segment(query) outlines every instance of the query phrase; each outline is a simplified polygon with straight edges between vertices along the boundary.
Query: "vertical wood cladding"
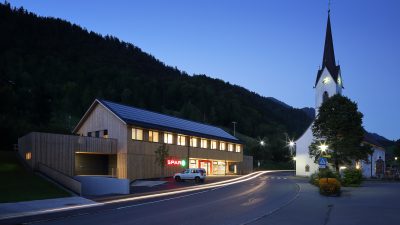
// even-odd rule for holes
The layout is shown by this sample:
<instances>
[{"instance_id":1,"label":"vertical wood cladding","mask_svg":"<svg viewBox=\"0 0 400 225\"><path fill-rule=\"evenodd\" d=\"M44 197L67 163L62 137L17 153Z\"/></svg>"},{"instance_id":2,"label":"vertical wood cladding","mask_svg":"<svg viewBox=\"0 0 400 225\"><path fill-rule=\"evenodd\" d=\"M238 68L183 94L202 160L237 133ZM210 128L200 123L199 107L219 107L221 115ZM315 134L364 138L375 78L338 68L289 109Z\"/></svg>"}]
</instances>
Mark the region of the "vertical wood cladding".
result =
<instances>
[{"instance_id":1,"label":"vertical wood cladding","mask_svg":"<svg viewBox=\"0 0 400 225\"><path fill-rule=\"evenodd\" d=\"M18 139L19 147L19 154L25 159L25 152L32 152L32 156L31 160L27 160L28 164L30 164L33 169L37 169L38 162L57 170L69 176L74 176L75 160L75 153L79 152L107 154L117 154L117 141L114 139L109 139L85 137L71 135L67 135L46 133L33 132Z\"/></svg>"}]
</instances>

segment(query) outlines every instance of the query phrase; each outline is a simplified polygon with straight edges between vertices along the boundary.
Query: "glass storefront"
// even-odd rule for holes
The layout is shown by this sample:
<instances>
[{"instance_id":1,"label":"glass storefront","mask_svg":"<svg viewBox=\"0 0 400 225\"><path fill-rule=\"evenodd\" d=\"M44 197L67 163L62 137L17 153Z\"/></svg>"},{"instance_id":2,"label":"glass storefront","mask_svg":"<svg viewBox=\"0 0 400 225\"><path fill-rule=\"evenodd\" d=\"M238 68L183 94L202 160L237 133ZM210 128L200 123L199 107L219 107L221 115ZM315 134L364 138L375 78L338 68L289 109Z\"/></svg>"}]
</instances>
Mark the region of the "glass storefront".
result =
<instances>
[{"instance_id":1,"label":"glass storefront","mask_svg":"<svg viewBox=\"0 0 400 225\"><path fill-rule=\"evenodd\" d=\"M216 160L198 159L190 159L190 162L189 167L192 168L202 168L206 170L208 176L209 175L225 175L226 173L226 165L225 161Z\"/></svg>"}]
</instances>

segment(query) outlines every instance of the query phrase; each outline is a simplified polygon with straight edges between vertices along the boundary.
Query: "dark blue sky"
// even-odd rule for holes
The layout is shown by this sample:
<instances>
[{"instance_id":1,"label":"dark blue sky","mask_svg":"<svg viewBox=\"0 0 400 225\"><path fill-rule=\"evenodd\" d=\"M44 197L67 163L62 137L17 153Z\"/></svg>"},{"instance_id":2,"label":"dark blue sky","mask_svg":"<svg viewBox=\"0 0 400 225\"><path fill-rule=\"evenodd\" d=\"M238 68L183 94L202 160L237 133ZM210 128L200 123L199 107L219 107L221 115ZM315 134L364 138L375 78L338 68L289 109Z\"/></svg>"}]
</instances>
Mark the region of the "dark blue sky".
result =
<instances>
[{"instance_id":1,"label":"dark blue sky","mask_svg":"<svg viewBox=\"0 0 400 225\"><path fill-rule=\"evenodd\" d=\"M13 6L21 6L39 15L62 18L104 35L109 34L134 44L169 65L176 66L190 74L204 74L237 84L265 96L271 96L295 107L314 106L314 91L313 86L318 68L321 64L327 16L327 0L309 0L305 1L285 0L214 0L192 1L183 0L109 1L48 0L34 1L11 0ZM369 131L376 132L390 139L400 139L400 93L398 87L400 83L400 0L332 0L331 9L331 18L336 57L341 66L343 81L345 88L343 94L357 102L360 110L364 115L364 126Z\"/></svg>"}]
</instances>

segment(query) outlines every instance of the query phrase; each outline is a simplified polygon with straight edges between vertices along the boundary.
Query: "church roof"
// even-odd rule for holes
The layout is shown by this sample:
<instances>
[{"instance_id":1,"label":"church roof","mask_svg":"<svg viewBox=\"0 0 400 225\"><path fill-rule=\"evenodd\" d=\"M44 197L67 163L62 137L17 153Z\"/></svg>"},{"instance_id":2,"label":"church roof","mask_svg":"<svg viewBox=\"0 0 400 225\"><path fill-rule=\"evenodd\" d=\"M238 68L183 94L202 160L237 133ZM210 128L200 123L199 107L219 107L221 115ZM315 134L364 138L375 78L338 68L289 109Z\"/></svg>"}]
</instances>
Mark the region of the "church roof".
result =
<instances>
[{"instance_id":1,"label":"church roof","mask_svg":"<svg viewBox=\"0 0 400 225\"><path fill-rule=\"evenodd\" d=\"M324 50L322 65L321 69L319 70L318 71L316 80L315 85L316 86L321 76L324 69L324 68L328 68L327 69L333 78L336 83L338 82L338 77L340 73L340 66L336 64L334 50L332 34L330 19L330 14L328 11L328 16L326 32Z\"/></svg>"},{"instance_id":2,"label":"church roof","mask_svg":"<svg viewBox=\"0 0 400 225\"><path fill-rule=\"evenodd\" d=\"M369 144L382 148L384 148L384 146L377 140L376 139L371 133L367 132L366 131L364 137L363 141Z\"/></svg>"}]
</instances>

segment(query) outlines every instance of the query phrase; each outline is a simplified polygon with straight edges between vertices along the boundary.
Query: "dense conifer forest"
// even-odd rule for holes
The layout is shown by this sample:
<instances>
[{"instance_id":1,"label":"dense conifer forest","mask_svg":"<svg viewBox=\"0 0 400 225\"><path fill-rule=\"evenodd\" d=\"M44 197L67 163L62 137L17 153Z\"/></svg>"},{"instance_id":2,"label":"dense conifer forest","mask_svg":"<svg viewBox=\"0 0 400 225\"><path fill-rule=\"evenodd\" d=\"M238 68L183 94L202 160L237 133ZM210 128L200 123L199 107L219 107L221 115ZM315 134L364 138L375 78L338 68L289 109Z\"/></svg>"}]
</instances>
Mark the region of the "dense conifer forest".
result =
<instances>
[{"instance_id":1,"label":"dense conifer forest","mask_svg":"<svg viewBox=\"0 0 400 225\"><path fill-rule=\"evenodd\" d=\"M246 153L255 155L256 159L275 160L280 161L288 158L284 144L285 136L298 137L310 125L312 118L303 110L290 107L274 99L261 96L242 87L202 75L189 75L174 67L168 66L151 55L142 51L139 47L110 36L103 36L60 19L40 17L21 9L14 9L8 4L0 4L0 84L1 114L0 118L1 130L0 148L10 149L20 136L32 131L46 131L64 133L70 133L95 98L101 98L214 125L219 126L231 132L233 120L237 122L237 130L246 142L264 137L268 144L263 148L259 148L254 142L245 149Z\"/></svg>"}]
</instances>

